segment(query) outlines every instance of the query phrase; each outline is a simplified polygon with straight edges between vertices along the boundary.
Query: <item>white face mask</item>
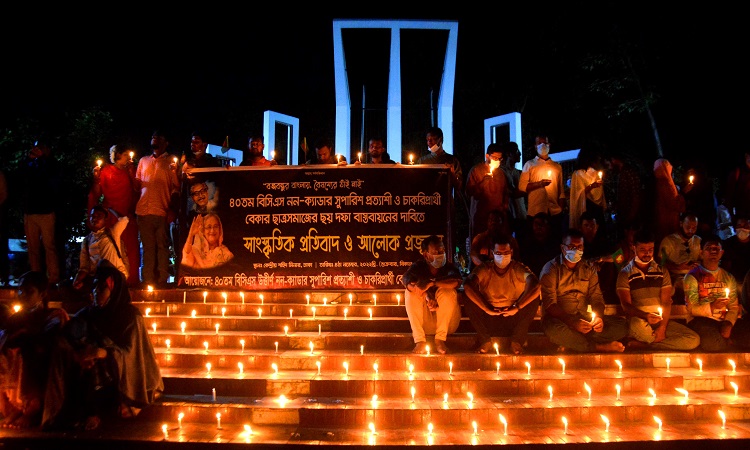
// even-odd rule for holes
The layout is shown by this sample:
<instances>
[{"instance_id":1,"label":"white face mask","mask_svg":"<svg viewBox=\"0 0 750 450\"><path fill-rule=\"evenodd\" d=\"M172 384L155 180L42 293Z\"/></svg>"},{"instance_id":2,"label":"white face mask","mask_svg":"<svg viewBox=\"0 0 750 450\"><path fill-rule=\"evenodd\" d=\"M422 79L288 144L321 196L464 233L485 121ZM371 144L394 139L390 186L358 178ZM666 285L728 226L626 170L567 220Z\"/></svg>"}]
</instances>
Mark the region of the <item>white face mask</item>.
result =
<instances>
[{"instance_id":1,"label":"white face mask","mask_svg":"<svg viewBox=\"0 0 750 450\"><path fill-rule=\"evenodd\" d=\"M583 251L581 250L566 250L565 255L565 259L572 263L576 264L577 263L582 259Z\"/></svg>"},{"instance_id":2,"label":"white face mask","mask_svg":"<svg viewBox=\"0 0 750 450\"><path fill-rule=\"evenodd\" d=\"M744 241L750 237L750 229L743 229L739 228L741 229L737 229L737 235L739 239Z\"/></svg>"},{"instance_id":3,"label":"white face mask","mask_svg":"<svg viewBox=\"0 0 750 450\"><path fill-rule=\"evenodd\" d=\"M537 148L537 152L540 156L545 157L549 154L549 145L545 143L544 143L537 145L536 150Z\"/></svg>"},{"instance_id":4,"label":"white face mask","mask_svg":"<svg viewBox=\"0 0 750 450\"><path fill-rule=\"evenodd\" d=\"M444 253L440 255L433 255L433 260L429 263L435 268L439 268L443 267L446 263L446 254Z\"/></svg>"},{"instance_id":5,"label":"white face mask","mask_svg":"<svg viewBox=\"0 0 750 450\"><path fill-rule=\"evenodd\" d=\"M492 172L500 166L500 161L498 160L492 160L492 158L489 162L489 165Z\"/></svg>"},{"instance_id":6,"label":"white face mask","mask_svg":"<svg viewBox=\"0 0 750 450\"><path fill-rule=\"evenodd\" d=\"M510 255L494 255L494 262L497 267L501 269L505 268L509 265L512 260L512 256Z\"/></svg>"},{"instance_id":7,"label":"white face mask","mask_svg":"<svg viewBox=\"0 0 750 450\"><path fill-rule=\"evenodd\" d=\"M642 265L649 264L653 259L654 258L650 258L647 260L646 261L642 260L636 255L635 258L634 257L636 263Z\"/></svg>"},{"instance_id":8,"label":"white face mask","mask_svg":"<svg viewBox=\"0 0 750 450\"><path fill-rule=\"evenodd\" d=\"M435 153L440 148L439 145L436 144L431 147L429 147L429 151L432 153Z\"/></svg>"}]
</instances>

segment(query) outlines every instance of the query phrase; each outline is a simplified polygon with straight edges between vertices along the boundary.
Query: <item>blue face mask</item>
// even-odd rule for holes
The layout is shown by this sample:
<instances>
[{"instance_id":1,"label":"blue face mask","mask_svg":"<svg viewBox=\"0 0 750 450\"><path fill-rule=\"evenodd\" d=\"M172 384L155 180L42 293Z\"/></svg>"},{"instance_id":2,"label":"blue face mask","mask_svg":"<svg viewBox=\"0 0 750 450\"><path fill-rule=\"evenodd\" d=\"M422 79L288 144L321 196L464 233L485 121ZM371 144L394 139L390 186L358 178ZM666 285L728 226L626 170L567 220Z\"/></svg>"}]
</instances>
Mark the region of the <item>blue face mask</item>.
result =
<instances>
[{"instance_id":1,"label":"blue face mask","mask_svg":"<svg viewBox=\"0 0 750 450\"><path fill-rule=\"evenodd\" d=\"M429 263L435 268L439 268L443 267L446 263L447 259L446 258L446 254L444 253L440 255L433 255L433 260Z\"/></svg>"},{"instance_id":2,"label":"blue face mask","mask_svg":"<svg viewBox=\"0 0 750 450\"><path fill-rule=\"evenodd\" d=\"M509 265L512 260L512 256L510 255L494 255L494 261L497 267L501 269L505 268Z\"/></svg>"},{"instance_id":3,"label":"blue face mask","mask_svg":"<svg viewBox=\"0 0 750 450\"><path fill-rule=\"evenodd\" d=\"M537 145L537 151L540 156L545 157L549 154L549 145L545 143L544 143Z\"/></svg>"}]
</instances>

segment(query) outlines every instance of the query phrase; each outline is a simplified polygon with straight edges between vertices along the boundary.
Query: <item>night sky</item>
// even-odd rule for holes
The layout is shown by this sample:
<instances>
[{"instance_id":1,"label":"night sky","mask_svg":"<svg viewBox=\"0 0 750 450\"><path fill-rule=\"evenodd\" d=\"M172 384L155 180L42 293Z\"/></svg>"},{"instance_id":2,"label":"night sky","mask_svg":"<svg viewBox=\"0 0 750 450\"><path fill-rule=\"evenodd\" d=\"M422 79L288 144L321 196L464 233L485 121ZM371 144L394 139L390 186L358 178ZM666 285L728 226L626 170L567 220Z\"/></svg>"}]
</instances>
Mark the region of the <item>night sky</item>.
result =
<instances>
[{"instance_id":1,"label":"night sky","mask_svg":"<svg viewBox=\"0 0 750 450\"><path fill-rule=\"evenodd\" d=\"M643 89L657 94L653 112L667 159L703 158L714 171L727 165L720 155L731 147L729 135L744 134L742 105L747 96L746 77L741 69L748 48L740 26L733 26L742 15L733 9L690 10L682 6L667 9L651 2L558 2L551 8L538 2L500 3L487 10L487 5L459 2L444 12L429 4L418 12L392 8L386 3L372 4L374 12L302 10L269 6L267 11L253 3L224 9L210 4L176 10L125 9L125 4L112 5L112 11L43 10L4 14L2 31L3 87L0 127L11 128L18 118L35 118L51 128L62 127L67 113L95 107L113 113L115 139L145 147L154 128L165 128L172 133L172 153L186 151L192 129L206 130L217 145L228 134L233 148L244 148L248 132L262 129L262 111L272 110L300 118L300 136L310 140L334 136L335 99L334 94L332 20L358 18L437 19L459 21L454 119L454 149L446 149L462 156L466 168L484 153L483 119L515 111L523 113L524 151L537 132L549 134L555 151L577 148L591 138L618 143L651 163L657 154L648 117L641 112L616 121L602 105L602 97L585 90L591 56L612 51L610 37L615 29L629 44L638 43L632 60ZM438 38L404 37L404 78L404 146L422 145L429 118L430 89L438 90L443 59ZM377 84L387 76L387 40L378 38L374 31L345 37L353 109L359 109L362 84L367 86L368 108L384 107L386 91Z\"/></svg>"}]
</instances>

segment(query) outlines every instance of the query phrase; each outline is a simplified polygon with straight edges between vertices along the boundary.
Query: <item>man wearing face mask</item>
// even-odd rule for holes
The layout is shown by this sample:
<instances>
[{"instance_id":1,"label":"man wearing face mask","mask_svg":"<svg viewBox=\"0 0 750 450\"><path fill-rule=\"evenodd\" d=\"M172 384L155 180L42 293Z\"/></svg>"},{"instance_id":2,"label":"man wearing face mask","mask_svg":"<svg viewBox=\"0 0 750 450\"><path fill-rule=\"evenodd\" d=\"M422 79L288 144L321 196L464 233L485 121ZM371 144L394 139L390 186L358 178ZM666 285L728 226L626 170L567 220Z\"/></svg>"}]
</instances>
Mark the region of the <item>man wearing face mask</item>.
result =
<instances>
[{"instance_id":1,"label":"man wearing face mask","mask_svg":"<svg viewBox=\"0 0 750 450\"><path fill-rule=\"evenodd\" d=\"M447 259L444 243L440 236L432 235L422 241L421 250L423 258L413 263L403 276L402 282L406 288L404 294L406 310L409 320L415 345L413 352L420 354L427 353L427 335L434 335L434 348L437 353L444 354L448 352L446 342L447 336L457 330L461 318L457 289L464 280L455 265L446 263Z\"/></svg>"},{"instance_id":2,"label":"man wearing face mask","mask_svg":"<svg viewBox=\"0 0 750 450\"><path fill-rule=\"evenodd\" d=\"M561 247L562 254L549 261L541 271L540 278L543 314L542 326L545 333L553 343L565 350L569 349L578 352L624 352L625 346L620 341L626 337L628 332L627 323L623 317L604 315L605 303L600 287L597 268L587 261L582 261L584 242L583 234L575 229L570 229L564 236Z\"/></svg>"},{"instance_id":3,"label":"man wearing face mask","mask_svg":"<svg viewBox=\"0 0 750 450\"><path fill-rule=\"evenodd\" d=\"M549 139L545 136L535 136L535 145L537 157L526 162L523 167L518 188L527 194L527 217L531 220L537 213L542 212L549 214L552 231L555 236L560 237L563 223L563 214L566 204L566 200L563 183L563 175L562 166L551 159L549 155Z\"/></svg>"},{"instance_id":4,"label":"man wearing face mask","mask_svg":"<svg viewBox=\"0 0 750 450\"><path fill-rule=\"evenodd\" d=\"M696 348L700 343L699 335L686 326L670 319L672 302L672 286L668 270L654 261L654 235L646 230L635 232L633 250L635 257L619 272L616 286L619 299L624 312L629 321L629 336L632 340L627 343L627 348L643 349L688 351Z\"/></svg>"},{"instance_id":5,"label":"man wearing face mask","mask_svg":"<svg viewBox=\"0 0 750 450\"><path fill-rule=\"evenodd\" d=\"M505 174L502 169L498 170L503 160L502 147L497 143L490 143L486 149L485 161L473 166L468 175L466 185L466 193L470 200L470 210L469 214L470 226L470 238L474 239L478 234L486 230L490 211L499 210L502 214L501 222L505 230L509 231L506 225L509 205L509 188Z\"/></svg>"},{"instance_id":6,"label":"man wearing face mask","mask_svg":"<svg viewBox=\"0 0 750 450\"><path fill-rule=\"evenodd\" d=\"M464 291L469 300L463 305L478 336L477 353L487 353L492 350L495 344L500 345L497 338L510 338L509 352L516 355L521 354L528 335L528 329L539 308L540 285L537 277L523 264L512 259L513 252L508 234L497 234L494 240L493 260L484 262L474 268L464 284Z\"/></svg>"}]
</instances>

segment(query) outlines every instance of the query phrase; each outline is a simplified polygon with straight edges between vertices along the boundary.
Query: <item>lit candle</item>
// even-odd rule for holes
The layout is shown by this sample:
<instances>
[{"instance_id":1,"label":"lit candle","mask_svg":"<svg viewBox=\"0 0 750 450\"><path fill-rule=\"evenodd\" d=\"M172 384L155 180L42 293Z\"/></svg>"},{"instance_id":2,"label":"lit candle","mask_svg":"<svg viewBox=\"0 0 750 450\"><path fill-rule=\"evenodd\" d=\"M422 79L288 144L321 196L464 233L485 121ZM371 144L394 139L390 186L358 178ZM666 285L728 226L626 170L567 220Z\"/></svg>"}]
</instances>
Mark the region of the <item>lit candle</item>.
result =
<instances>
[{"instance_id":1,"label":"lit candle","mask_svg":"<svg viewBox=\"0 0 750 450\"><path fill-rule=\"evenodd\" d=\"M217 425L217 429L221 429L221 413L216 413Z\"/></svg>"},{"instance_id":2,"label":"lit candle","mask_svg":"<svg viewBox=\"0 0 750 450\"><path fill-rule=\"evenodd\" d=\"M531 366L529 362L526 362L524 363L527 368L527 375L530 375Z\"/></svg>"},{"instance_id":3,"label":"lit candle","mask_svg":"<svg viewBox=\"0 0 750 450\"><path fill-rule=\"evenodd\" d=\"M428 356L430 356L430 346L428 345L425 346L426 354Z\"/></svg>"},{"instance_id":4,"label":"lit candle","mask_svg":"<svg viewBox=\"0 0 750 450\"><path fill-rule=\"evenodd\" d=\"M284 394L280 395L278 401L281 407L284 407L286 402L287 402L287 399Z\"/></svg>"},{"instance_id":5,"label":"lit candle","mask_svg":"<svg viewBox=\"0 0 750 450\"><path fill-rule=\"evenodd\" d=\"M151 310L151 308L146 308L145 313L145 317L149 317Z\"/></svg>"},{"instance_id":6,"label":"lit candle","mask_svg":"<svg viewBox=\"0 0 750 450\"><path fill-rule=\"evenodd\" d=\"M608 418L602 414L600 414L601 419L602 419L605 424L605 432L609 432L609 429L610 423Z\"/></svg>"},{"instance_id":7,"label":"lit candle","mask_svg":"<svg viewBox=\"0 0 750 450\"><path fill-rule=\"evenodd\" d=\"M184 291L183 294L183 304L187 303L186 302L186 291Z\"/></svg>"},{"instance_id":8,"label":"lit candle","mask_svg":"<svg viewBox=\"0 0 750 450\"><path fill-rule=\"evenodd\" d=\"M504 435L507 435L507 428L508 424L506 418L501 414L499 414L499 418L500 422L504 425Z\"/></svg>"},{"instance_id":9,"label":"lit candle","mask_svg":"<svg viewBox=\"0 0 750 450\"><path fill-rule=\"evenodd\" d=\"M258 308L257 310L258 314L258 318L261 319L262 315L262 308Z\"/></svg>"},{"instance_id":10,"label":"lit candle","mask_svg":"<svg viewBox=\"0 0 750 450\"><path fill-rule=\"evenodd\" d=\"M310 355L313 355L314 345L312 341L311 340L309 344L310 350Z\"/></svg>"},{"instance_id":11,"label":"lit candle","mask_svg":"<svg viewBox=\"0 0 750 450\"><path fill-rule=\"evenodd\" d=\"M416 390L414 386L412 386L411 389L411 402L414 403L415 401L415 396Z\"/></svg>"},{"instance_id":12,"label":"lit candle","mask_svg":"<svg viewBox=\"0 0 750 450\"><path fill-rule=\"evenodd\" d=\"M186 327L186 323L184 322L182 322L181 325L181 331L183 335L185 332Z\"/></svg>"},{"instance_id":13,"label":"lit candle","mask_svg":"<svg viewBox=\"0 0 750 450\"><path fill-rule=\"evenodd\" d=\"M174 164L177 164L178 163L178 159L179 158L175 157L173 159Z\"/></svg>"},{"instance_id":14,"label":"lit candle","mask_svg":"<svg viewBox=\"0 0 750 450\"><path fill-rule=\"evenodd\" d=\"M728 362L732 368L732 373L736 373L736 364L734 360L730 359L729 358Z\"/></svg>"},{"instance_id":15,"label":"lit candle","mask_svg":"<svg viewBox=\"0 0 750 450\"><path fill-rule=\"evenodd\" d=\"M615 360L616 365L617 363L618 369L618 373L622 373L622 364L620 360Z\"/></svg>"},{"instance_id":16,"label":"lit candle","mask_svg":"<svg viewBox=\"0 0 750 450\"><path fill-rule=\"evenodd\" d=\"M409 366L409 374L410 376L413 375L414 366L415 365L411 364Z\"/></svg>"},{"instance_id":17,"label":"lit candle","mask_svg":"<svg viewBox=\"0 0 750 450\"><path fill-rule=\"evenodd\" d=\"M191 318L196 318L197 312L196 310L192 310L191 313Z\"/></svg>"},{"instance_id":18,"label":"lit candle","mask_svg":"<svg viewBox=\"0 0 750 450\"><path fill-rule=\"evenodd\" d=\"M494 343L493 346L496 351L496 355L498 356L500 355L499 350L499 345L498 343Z\"/></svg>"},{"instance_id":19,"label":"lit candle","mask_svg":"<svg viewBox=\"0 0 750 450\"><path fill-rule=\"evenodd\" d=\"M203 301L204 305L206 303L207 295L208 295L207 291L203 291Z\"/></svg>"},{"instance_id":20,"label":"lit candle","mask_svg":"<svg viewBox=\"0 0 750 450\"><path fill-rule=\"evenodd\" d=\"M152 323L153 334L154 333L156 333L157 329L157 323L156 322Z\"/></svg>"},{"instance_id":21,"label":"lit candle","mask_svg":"<svg viewBox=\"0 0 750 450\"><path fill-rule=\"evenodd\" d=\"M178 415L178 428L182 428L182 421L184 417L184 413L182 412L181 411Z\"/></svg>"},{"instance_id":22,"label":"lit candle","mask_svg":"<svg viewBox=\"0 0 750 450\"><path fill-rule=\"evenodd\" d=\"M243 374L244 366L242 362L238 362L238 366L239 374L241 375Z\"/></svg>"},{"instance_id":23,"label":"lit candle","mask_svg":"<svg viewBox=\"0 0 750 450\"><path fill-rule=\"evenodd\" d=\"M500 365L501 365L499 361L497 362L496 363L496 375L499 376Z\"/></svg>"},{"instance_id":24,"label":"lit candle","mask_svg":"<svg viewBox=\"0 0 750 450\"><path fill-rule=\"evenodd\" d=\"M242 304L246 303L245 302L245 297L244 292L240 292L240 295Z\"/></svg>"},{"instance_id":25,"label":"lit candle","mask_svg":"<svg viewBox=\"0 0 750 450\"><path fill-rule=\"evenodd\" d=\"M307 293L306 298L307 305L309 305L310 301L310 295L308 294Z\"/></svg>"},{"instance_id":26,"label":"lit candle","mask_svg":"<svg viewBox=\"0 0 750 450\"><path fill-rule=\"evenodd\" d=\"M730 288L725 288L725 298L729 298L730 292Z\"/></svg>"},{"instance_id":27,"label":"lit candle","mask_svg":"<svg viewBox=\"0 0 750 450\"><path fill-rule=\"evenodd\" d=\"M547 179L550 179L551 181L552 172L551 170L548 170L547 175Z\"/></svg>"},{"instance_id":28,"label":"lit candle","mask_svg":"<svg viewBox=\"0 0 750 450\"><path fill-rule=\"evenodd\" d=\"M210 363L206 363L205 367L206 367L207 374L211 374L210 373L212 367L212 364Z\"/></svg>"},{"instance_id":29,"label":"lit candle","mask_svg":"<svg viewBox=\"0 0 750 450\"><path fill-rule=\"evenodd\" d=\"M219 333L220 324L218 323L216 324L215 325L215 330L216 334L220 334Z\"/></svg>"},{"instance_id":30,"label":"lit candle","mask_svg":"<svg viewBox=\"0 0 750 450\"><path fill-rule=\"evenodd\" d=\"M264 296L265 295L261 294L259 296L261 303L262 306L264 303Z\"/></svg>"},{"instance_id":31,"label":"lit candle","mask_svg":"<svg viewBox=\"0 0 750 450\"><path fill-rule=\"evenodd\" d=\"M321 373L321 363L320 361L316 361L317 373L319 376Z\"/></svg>"},{"instance_id":32,"label":"lit candle","mask_svg":"<svg viewBox=\"0 0 750 450\"><path fill-rule=\"evenodd\" d=\"M689 178L689 184L693 184L694 180L694 175L690 175Z\"/></svg>"},{"instance_id":33,"label":"lit candle","mask_svg":"<svg viewBox=\"0 0 750 450\"><path fill-rule=\"evenodd\" d=\"M163 433L163 437L165 441L166 440L168 439L168 428L167 424L163 424L161 428Z\"/></svg>"},{"instance_id":34,"label":"lit candle","mask_svg":"<svg viewBox=\"0 0 750 450\"><path fill-rule=\"evenodd\" d=\"M270 153L271 159L274 160L275 158L275 152L273 149Z\"/></svg>"},{"instance_id":35,"label":"lit candle","mask_svg":"<svg viewBox=\"0 0 750 450\"><path fill-rule=\"evenodd\" d=\"M224 318L225 317L226 309L227 308L223 307L222 306L221 313L222 318Z\"/></svg>"},{"instance_id":36,"label":"lit candle","mask_svg":"<svg viewBox=\"0 0 750 450\"><path fill-rule=\"evenodd\" d=\"M553 399L553 389L551 385L548 385L547 389L549 393L549 401L552 401Z\"/></svg>"},{"instance_id":37,"label":"lit candle","mask_svg":"<svg viewBox=\"0 0 750 450\"><path fill-rule=\"evenodd\" d=\"M431 435L432 435L433 431L433 424L430 422L428 425L428 434Z\"/></svg>"},{"instance_id":38,"label":"lit candle","mask_svg":"<svg viewBox=\"0 0 750 450\"><path fill-rule=\"evenodd\" d=\"M363 153L359 152L358 153L358 161L361 162L361 154Z\"/></svg>"},{"instance_id":39,"label":"lit candle","mask_svg":"<svg viewBox=\"0 0 750 450\"><path fill-rule=\"evenodd\" d=\"M168 306L166 310L166 316L169 317L170 315L170 307Z\"/></svg>"},{"instance_id":40,"label":"lit candle","mask_svg":"<svg viewBox=\"0 0 750 450\"><path fill-rule=\"evenodd\" d=\"M348 295L349 302L349 306L352 306L353 298L353 296L350 292Z\"/></svg>"},{"instance_id":41,"label":"lit candle","mask_svg":"<svg viewBox=\"0 0 750 450\"><path fill-rule=\"evenodd\" d=\"M618 401L621 399L620 394L621 396L621 387L618 383L615 387L616 389L616 400Z\"/></svg>"},{"instance_id":42,"label":"lit candle","mask_svg":"<svg viewBox=\"0 0 750 450\"><path fill-rule=\"evenodd\" d=\"M703 363L701 359L697 359L696 361L699 367L699 372L700 372L704 371L702 369Z\"/></svg>"},{"instance_id":43,"label":"lit candle","mask_svg":"<svg viewBox=\"0 0 750 450\"><path fill-rule=\"evenodd\" d=\"M603 172L602 171L598 171L598 176L599 180L602 180L603 176Z\"/></svg>"},{"instance_id":44,"label":"lit candle","mask_svg":"<svg viewBox=\"0 0 750 450\"><path fill-rule=\"evenodd\" d=\"M737 398L738 396L738 384L735 382L734 381L730 382L730 384L732 387L734 391L734 397Z\"/></svg>"},{"instance_id":45,"label":"lit candle","mask_svg":"<svg viewBox=\"0 0 750 450\"><path fill-rule=\"evenodd\" d=\"M590 323L591 324L593 325L596 317L596 313L592 312L591 314L591 318Z\"/></svg>"},{"instance_id":46,"label":"lit candle","mask_svg":"<svg viewBox=\"0 0 750 450\"><path fill-rule=\"evenodd\" d=\"M564 427L564 434L567 435L568 433L568 421L566 417L564 416L563 415L562 420Z\"/></svg>"},{"instance_id":47,"label":"lit candle","mask_svg":"<svg viewBox=\"0 0 750 450\"><path fill-rule=\"evenodd\" d=\"M400 306L400 298L401 298L400 294L397 294L396 296L397 302L397 306Z\"/></svg>"},{"instance_id":48,"label":"lit candle","mask_svg":"<svg viewBox=\"0 0 750 450\"><path fill-rule=\"evenodd\" d=\"M278 353L278 345L279 345L278 341L276 341L274 342L275 346L275 353Z\"/></svg>"},{"instance_id":49,"label":"lit candle","mask_svg":"<svg viewBox=\"0 0 750 450\"><path fill-rule=\"evenodd\" d=\"M288 335L288 331L289 327L285 325L284 328L284 335L286 336Z\"/></svg>"},{"instance_id":50,"label":"lit candle","mask_svg":"<svg viewBox=\"0 0 750 450\"><path fill-rule=\"evenodd\" d=\"M314 305L312 308L312 318L315 319L316 309L316 308Z\"/></svg>"},{"instance_id":51,"label":"lit candle","mask_svg":"<svg viewBox=\"0 0 750 450\"><path fill-rule=\"evenodd\" d=\"M414 164L413 160L414 156L413 154L409 154L409 158L410 164Z\"/></svg>"},{"instance_id":52,"label":"lit candle","mask_svg":"<svg viewBox=\"0 0 750 450\"><path fill-rule=\"evenodd\" d=\"M721 428L724 429L726 428L726 417L725 413L721 410L719 410L718 413L722 421L722 425Z\"/></svg>"},{"instance_id":53,"label":"lit candle","mask_svg":"<svg viewBox=\"0 0 750 450\"><path fill-rule=\"evenodd\" d=\"M370 422L369 425L369 429L371 433L372 434L376 434L374 422Z\"/></svg>"},{"instance_id":54,"label":"lit candle","mask_svg":"<svg viewBox=\"0 0 750 450\"><path fill-rule=\"evenodd\" d=\"M368 308L368 311L370 320L372 320L372 308Z\"/></svg>"},{"instance_id":55,"label":"lit candle","mask_svg":"<svg viewBox=\"0 0 750 450\"><path fill-rule=\"evenodd\" d=\"M474 432L474 435L477 435L478 433L478 425L476 421L473 421L472 424Z\"/></svg>"},{"instance_id":56,"label":"lit candle","mask_svg":"<svg viewBox=\"0 0 750 450\"><path fill-rule=\"evenodd\" d=\"M360 355L363 355L364 353L364 345L361 345L360 348Z\"/></svg>"},{"instance_id":57,"label":"lit candle","mask_svg":"<svg viewBox=\"0 0 750 450\"><path fill-rule=\"evenodd\" d=\"M665 357L666 371L669 372L670 372L670 366L671 360L668 356L666 359Z\"/></svg>"},{"instance_id":58,"label":"lit candle","mask_svg":"<svg viewBox=\"0 0 750 450\"><path fill-rule=\"evenodd\" d=\"M129 152L130 161L132 162L134 158L134 152L132 151Z\"/></svg>"},{"instance_id":59,"label":"lit candle","mask_svg":"<svg viewBox=\"0 0 750 450\"><path fill-rule=\"evenodd\" d=\"M663 317L663 311L662 307L659 307L657 308L658 314L660 318Z\"/></svg>"},{"instance_id":60,"label":"lit candle","mask_svg":"<svg viewBox=\"0 0 750 450\"><path fill-rule=\"evenodd\" d=\"M348 312L348 308L345 308L344 311L344 318L347 319Z\"/></svg>"},{"instance_id":61,"label":"lit candle","mask_svg":"<svg viewBox=\"0 0 750 450\"><path fill-rule=\"evenodd\" d=\"M376 376L378 373L378 367L379 369L378 363L374 363L373 365L373 369L375 373Z\"/></svg>"},{"instance_id":62,"label":"lit candle","mask_svg":"<svg viewBox=\"0 0 750 450\"><path fill-rule=\"evenodd\" d=\"M343 364L343 366L345 370L345 375L348 376L349 364L349 363L345 361Z\"/></svg>"},{"instance_id":63,"label":"lit candle","mask_svg":"<svg viewBox=\"0 0 750 450\"><path fill-rule=\"evenodd\" d=\"M562 358L558 358L558 362L561 364L562 368L562 373L564 376L565 372L565 362Z\"/></svg>"},{"instance_id":64,"label":"lit candle","mask_svg":"<svg viewBox=\"0 0 750 450\"><path fill-rule=\"evenodd\" d=\"M104 162L100 159L97 159L96 163L98 168L102 168L101 167L103 163Z\"/></svg>"},{"instance_id":65,"label":"lit candle","mask_svg":"<svg viewBox=\"0 0 750 450\"><path fill-rule=\"evenodd\" d=\"M653 416L654 421L657 423L658 427L658 431L661 432L662 430L662 421L659 417L655 416Z\"/></svg>"},{"instance_id":66,"label":"lit candle","mask_svg":"<svg viewBox=\"0 0 750 450\"><path fill-rule=\"evenodd\" d=\"M375 307L377 303L377 296L376 294L372 294L373 304Z\"/></svg>"},{"instance_id":67,"label":"lit candle","mask_svg":"<svg viewBox=\"0 0 750 450\"><path fill-rule=\"evenodd\" d=\"M449 363L449 375L452 375L453 373L453 363L451 360Z\"/></svg>"},{"instance_id":68,"label":"lit candle","mask_svg":"<svg viewBox=\"0 0 750 450\"><path fill-rule=\"evenodd\" d=\"M447 405L448 399L449 394L448 393L444 393L443 398L443 403Z\"/></svg>"},{"instance_id":69,"label":"lit candle","mask_svg":"<svg viewBox=\"0 0 750 450\"><path fill-rule=\"evenodd\" d=\"M228 296L226 292L222 292L222 294L221 294L224 300L224 303L227 304L228 298Z\"/></svg>"},{"instance_id":70,"label":"lit candle","mask_svg":"<svg viewBox=\"0 0 750 450\"><path fill-rule=\"evenodd\" d=\"M649 388L648 390L651 396L652 396L652 400L656 400L656 393L653 388Z\"/></svg>"},{"instance_id":71,"label":"lit candle","mask_svg":"<svg viewBox=\"0 0 750 450\"><path fill-rule=\"evenodd\" d=\"M240 340L241 347L241 351L244 352L245 346L245 340L243 339Z\"/></svg>"},{"instance_id":72,"label":"lit candle","mask_svg":"<svg viewBox=\"0 0 750 450\"><path fill-rule=\"evenodd\" d=\"M169 350L171 345L171 341L170 339L166 339L165 343L166 345L167 350Z\"/></svg>"},{"instance_id":73,"label":"lit candle","mask_svg":"<svg viewBox=\"0 0 750 450\"><path fill-rule=\"evenodd\" d=\"M216 389L214 388L212 388L212 398L213 402L216 402Z\"/></svg>"},{"instance_id":74,"label":"lit candle","mask_svg":"<svg viewBox=\"0 0 750 450\"><path fill-rule=\"evenodd\" d=\"M473 405L474 398L473 393L469 392L467 392L467 396L469 399L469 406L471 407L472 403Z\"/></svg>"},{"instance_id":75,"label":"lit candle","mask_svg":"<svg viewBox=\"0 0 750 450\"><path fill-rule=\"evenodd\" d=\"M319 337L322 333L322 324L318 324L319 332Z\"/></svg>"},{"instance_id":76,"label":"lit candle","mask_svg":"<svg viewBox=\"0 0 750 450\"><path fill-rule=\"evenodd\" d=\"M584 387L588 394L588 399L590 402L591 398L591 393L592 391L590 387L587 383L584 382Z\"/></svg>"},{"instance_id":77,"label":"lit candle","mask_svg":"<svg viewBox=\"0 0 750 450\"><path fill-rule=\"evenodd\" d=\"M274 370L274 374L277 375L278 375L278 365L276 363L272 363L272 369Z\"/></svg>"},{"instance_id":78,"label":"lit candle","mask_svg":"<svg viewBox=\"0 0 750 450\"><path fill-rule=\"evenodd\" d=\"M372 396L371 403L373 408L376 408L377 406L377 402L378 398L377 394L375 394Z\"/></svg>"},{"instance_id":79,"label":"lit candle","mask_svg":"<svg viewBox=\"0 0 750 450\"><path fill-rule=\"evenodd\" d=\"M244 429L246 434L249 436L253 435L251 427L249 425L245 424L244 426L243 424L243 429Z\"/></svg>"},{"instance_id":80,"label":"lit candle","mask_svg":"<svg viewBox=\"0 0 750 450\"><path fill-rule=\"evenodd\" d=\"M209 347L209 343L206 341L204 341L203 344L204 348L205 349L203 350L207 352Z\"/></svg>"},{"instance_id":81,"label":"lit candle","mask_svg":"<svg viewBox=\"0 0 750 450\"><path fill-rule=\"evenodd\" d=\"M293 317L293 309L290 309L289 312L289 318L292 319Z\"/></svg>"},{"instance_id":82,"label":"lit candle","mask_svg":"<svg viewBox=\"0 0 750 450\"><path fill-rule=\"evenodd\" d=\"M684 399L687 400L688 400L689 393L686 389L682 388L675 388L676 391L684 395Z\"/></svg>"}]
</instances>

